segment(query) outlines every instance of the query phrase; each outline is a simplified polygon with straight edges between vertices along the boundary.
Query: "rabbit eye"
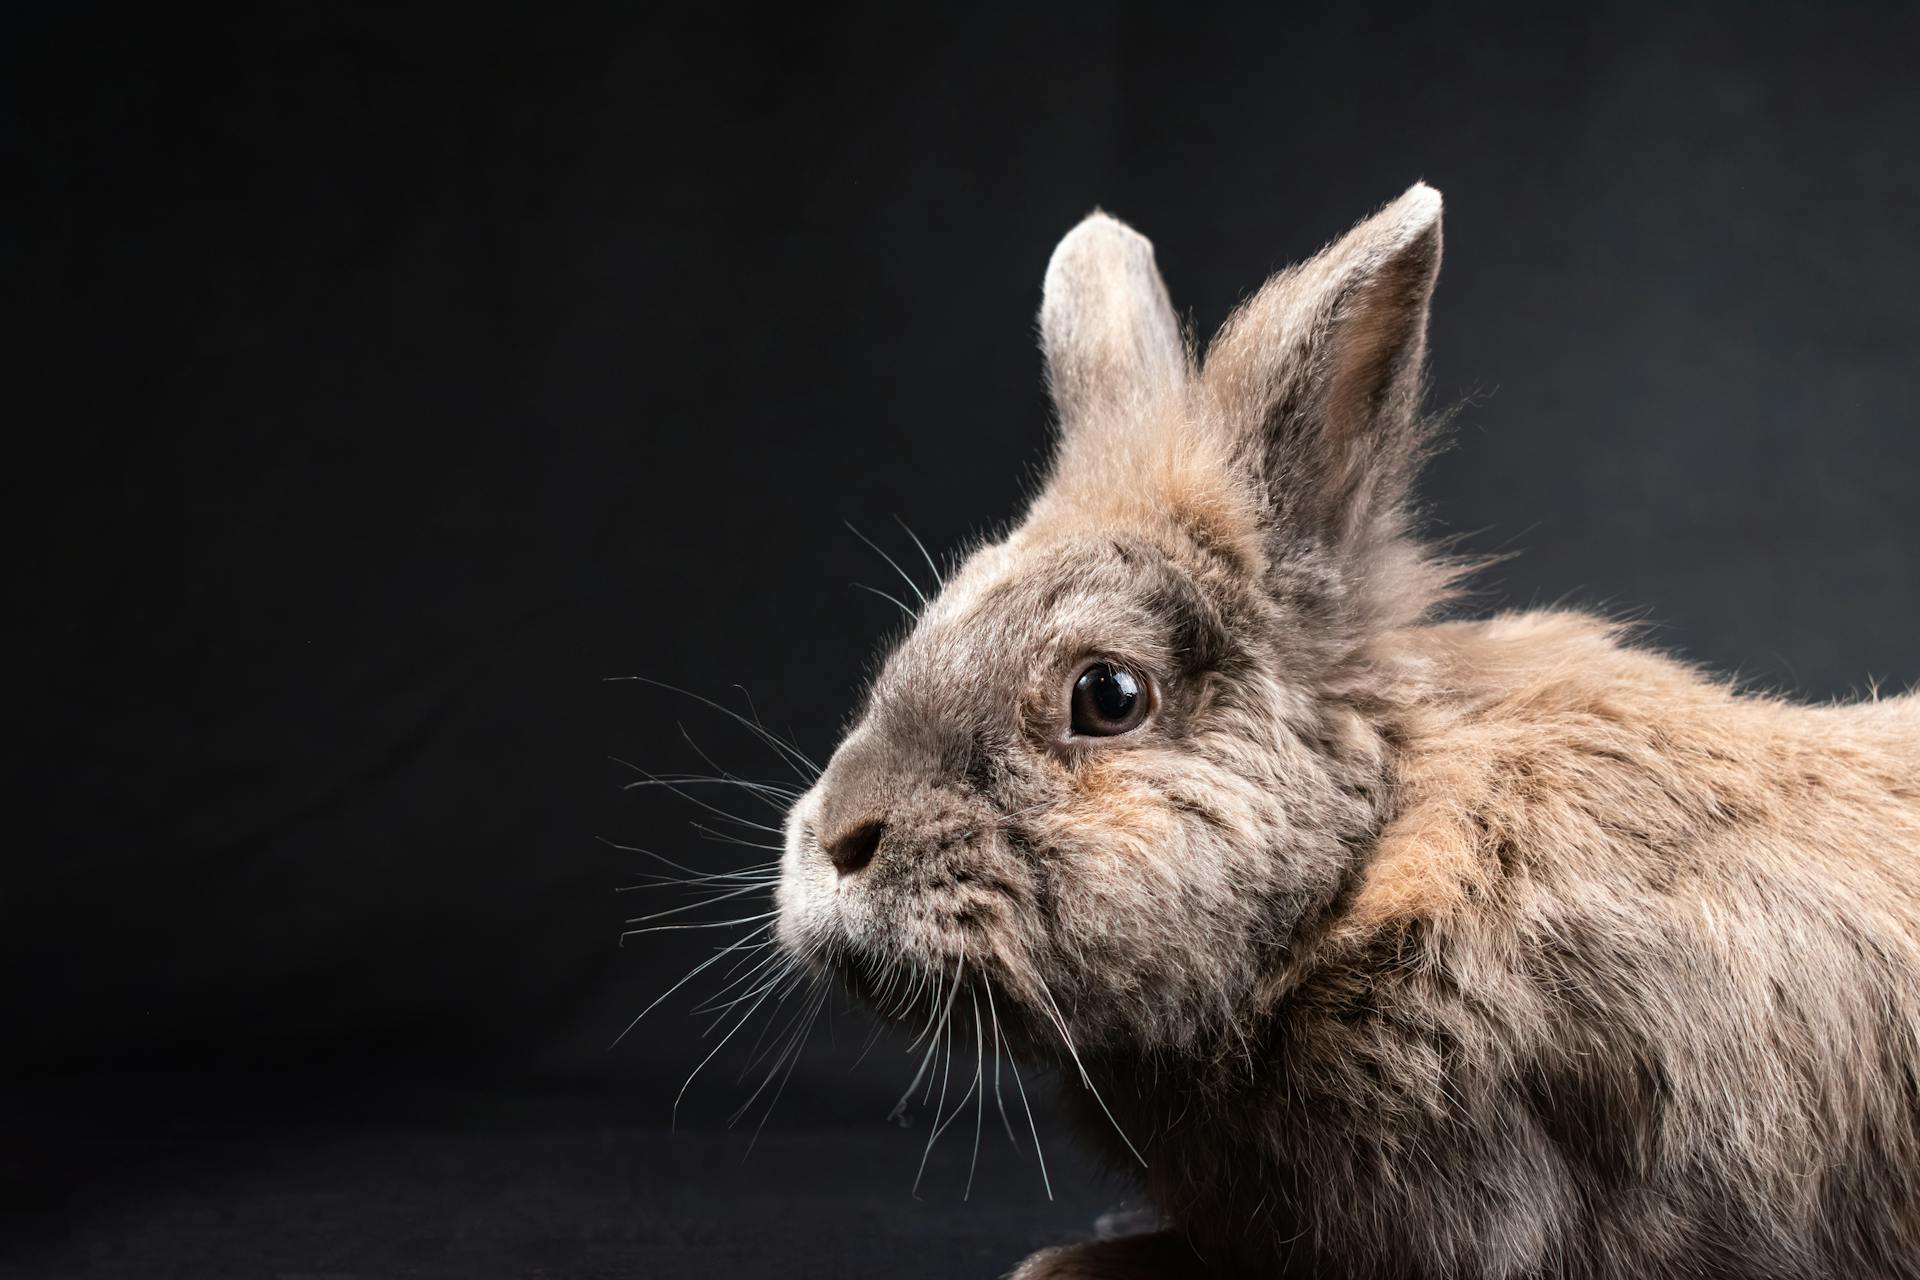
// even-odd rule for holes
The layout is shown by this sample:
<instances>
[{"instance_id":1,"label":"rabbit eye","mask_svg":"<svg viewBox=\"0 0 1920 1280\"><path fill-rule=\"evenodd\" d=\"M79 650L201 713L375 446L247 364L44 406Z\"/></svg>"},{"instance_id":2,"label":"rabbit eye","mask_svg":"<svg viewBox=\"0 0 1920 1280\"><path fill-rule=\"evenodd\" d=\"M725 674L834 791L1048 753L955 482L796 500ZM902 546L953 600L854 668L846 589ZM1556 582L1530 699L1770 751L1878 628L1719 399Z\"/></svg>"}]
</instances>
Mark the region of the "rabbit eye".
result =
<instances>
[{"instance_id":1,"label":"rabbit eye","mask_svg":"<svg viewBox=\"0 0 1920 1280\"><path fill-rule=\"evenodd\" d=\"M1071 728L1073 733L1085 736L1114 736L1136 729L1145 719L1151 699L1144 681L1127 669L1107 661L1097 661L1084 668L1074 682L1071 697Z\"/></svg>"}]
</instances>

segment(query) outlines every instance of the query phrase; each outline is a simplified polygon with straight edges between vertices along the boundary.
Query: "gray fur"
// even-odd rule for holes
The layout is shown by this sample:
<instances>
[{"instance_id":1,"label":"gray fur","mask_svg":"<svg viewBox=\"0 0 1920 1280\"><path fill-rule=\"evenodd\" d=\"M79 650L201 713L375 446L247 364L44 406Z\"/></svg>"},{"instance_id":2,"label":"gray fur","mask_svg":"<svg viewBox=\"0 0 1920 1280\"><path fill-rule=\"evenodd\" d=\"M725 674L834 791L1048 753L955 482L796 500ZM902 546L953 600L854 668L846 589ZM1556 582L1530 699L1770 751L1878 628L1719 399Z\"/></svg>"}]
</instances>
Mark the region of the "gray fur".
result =
<instances>
[{"instance_id":1,"label":"gray fur","mask_svg":"<svg viewBox=\"0 0 1920 1280\"><path fill-rule=\"evenodd\" d=\"M1199 364L1183 349L1145 240L1099 214L1067 238L1049 270L1041 327L1063 435L1050 478L1020 528L972 556L888 657L846 742L788 819L778 933L791 952L900 1013L990 994L1011 1044L1025 1058L1059 1065L1090 1141L1139 1176L1169 1232L1036 1254L1021 1276L1274 1273L1290 1262L1345 1277L1920 1276L1920 699L1815 708L1741 694L1576 613L1433 623L1460 570L1414 537L1408 491L1430 435L1418 412L1427 305L1440 257L1440 196L1418 186L1307 264L1276 277L1227 324ZM1119 738L1070 735L1066 692L1088 657L1114 659L1152 678L1158 701L1145 727ZM883 823L872 862L842 875L821 851L849 829Z\"/></svg>"}]
</instances>

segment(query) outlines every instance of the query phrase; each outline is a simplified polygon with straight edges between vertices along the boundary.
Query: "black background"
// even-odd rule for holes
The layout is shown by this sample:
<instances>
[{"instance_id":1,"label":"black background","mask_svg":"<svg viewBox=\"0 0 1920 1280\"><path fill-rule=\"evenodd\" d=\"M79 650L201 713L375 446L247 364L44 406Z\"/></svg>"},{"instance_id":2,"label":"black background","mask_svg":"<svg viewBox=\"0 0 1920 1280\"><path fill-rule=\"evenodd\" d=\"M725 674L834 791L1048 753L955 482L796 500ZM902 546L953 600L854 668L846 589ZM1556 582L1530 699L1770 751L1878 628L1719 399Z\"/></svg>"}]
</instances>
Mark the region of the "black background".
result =
<instances>
[{"instance_id":1,"label":"black background","mask_svg":"<svg viewBox=\"0 0 1920 1280\"><path fill-rule=\"evenodd\" d=\"M716 869L760 855L702 839L675 798L620 790L624 768L705 769L681 728L726 768L774 778L779 759L696 700L606 676L643 675L757 711L822 760L895 611L852 583L903 590L843 521L923 570L899 517L942 558L1016 515L1048 442L1031 319L1053 241L1096 204L1152 235L1176 301L1203 335L1268 274L1423 177L1447 193L1447 254L1434 314L1433 400L1462 410L1425 488L1438 524L1478 551L1523 551L1484 578L1477 609L1566 600L1656 622L1655 641L1766 687L1824 699L1920 678L1919 102L1913 5L1565 11L1343 6L1080 8L1003 17L624 6L582 10L285 8L214 17L83 4L8 19L5 80L9 718L5 909L8 1233L24 1274L988 1274L1034 1242L1080 1230L1108 1196L1042 1114L1059 1202L1047 1204L1032 1161L989 1139L971 1204L962 1124L909 1194L923 1139L882 1119L913 1064L886 1047L849 1073L858 1014L806 1057L750 1160L739 1161L760 1109L726 1132L746 1054L724 1050L665 1132L672 1095L707 1049L685 993L606 1045L725 930L618 939L643 862L598 837Z\"/></svg>"}]
</instances>

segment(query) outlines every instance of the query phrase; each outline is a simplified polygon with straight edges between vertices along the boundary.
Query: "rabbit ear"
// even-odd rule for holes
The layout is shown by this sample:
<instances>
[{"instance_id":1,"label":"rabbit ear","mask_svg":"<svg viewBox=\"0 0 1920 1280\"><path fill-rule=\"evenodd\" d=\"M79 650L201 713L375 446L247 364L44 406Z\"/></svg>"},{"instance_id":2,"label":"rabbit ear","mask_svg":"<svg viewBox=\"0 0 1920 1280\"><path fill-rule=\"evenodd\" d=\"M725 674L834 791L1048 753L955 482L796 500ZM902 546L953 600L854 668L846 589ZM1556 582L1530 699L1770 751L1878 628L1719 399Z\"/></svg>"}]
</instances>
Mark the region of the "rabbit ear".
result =
<instances>
[{"instance_id":1,"label":"rabbit ear","mask_svg":"<svg viewBox=\"0 0 1920 1280\"><path fill-rule=\"evenodd\" d=\"M1118 220L1096 211L1080 223L1058 244L1046 272L1039 324L1049 385L1065 438L1133 425L1184 390L1187 361L1179 327L1148 240Z\"/></svg>"},{"instance_id":2,"label":"rabbit ear","mask_svg":"<svg viewBox=\"0 0 1920 1280\"><path fill-rule=\"evenodd\" d=\"M1441 257L1441 195L1425 184L1418 184L1305 264L1279 274L1229 319L1209 348L1202 378L1225 427L1263 482L1271 520L1283 534L1335 546L1390 542L1404 533L1404 503L1426 441L1418 410L1429 302Z\"/></svg>"}]
</instances>

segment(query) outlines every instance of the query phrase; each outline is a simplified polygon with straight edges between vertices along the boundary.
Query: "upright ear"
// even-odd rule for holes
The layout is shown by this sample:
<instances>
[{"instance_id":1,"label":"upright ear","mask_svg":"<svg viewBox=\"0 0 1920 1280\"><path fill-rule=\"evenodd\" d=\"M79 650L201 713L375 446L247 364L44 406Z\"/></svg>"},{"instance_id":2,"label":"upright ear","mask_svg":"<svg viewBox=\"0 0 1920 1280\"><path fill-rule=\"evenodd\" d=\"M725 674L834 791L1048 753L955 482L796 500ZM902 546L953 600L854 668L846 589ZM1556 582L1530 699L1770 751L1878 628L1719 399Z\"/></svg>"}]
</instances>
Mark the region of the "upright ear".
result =
<instances>
[{"instance_id":1,"label":"upright ear","mask_svg":"<svg viewBox=\"0 0 1920 1280\"><path fill-rule=\"evenodd\" d=\"M1046 272L1039 323L1049 385L1063 432L1063 448L1086 435L1125 430L1183 391L1188 365L1179 327L1149 241L1121 222L1097 211L1078 224L1057 246Z\"/></svg>"},{"instance_id":2,"label":"upright ear","mask_svg":"<svg viewBox=\"0 0 1920 1280\"><path fill-rule=\"evenodd\" d=\"M1418 184L1311 260L1273 278L1225 324L1208 350L1202 381L1238 453L1262 481L1268 520L1286 537L1356 553L1388 549L1405 534L1407 493L1425 451L1426 433L1418 413L1429 303L1441 256L1441 195L1425 184Z\"/></svg>"}]
</instances>

